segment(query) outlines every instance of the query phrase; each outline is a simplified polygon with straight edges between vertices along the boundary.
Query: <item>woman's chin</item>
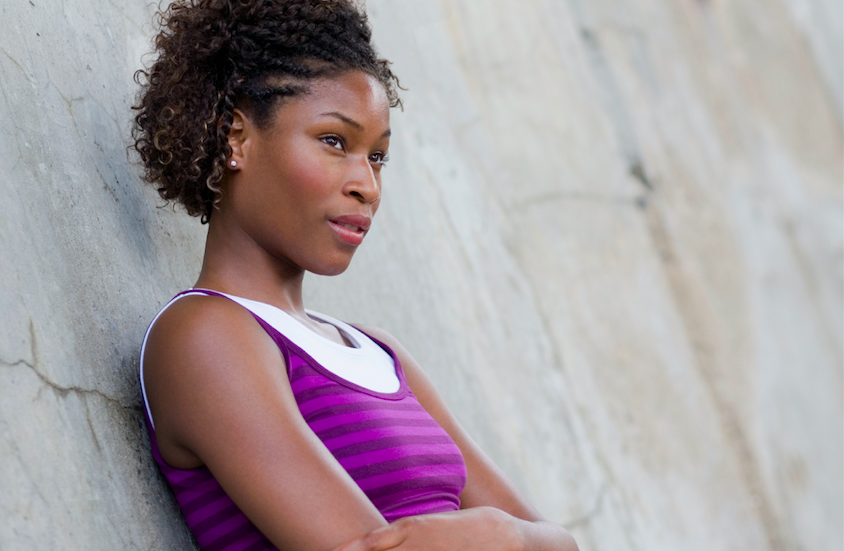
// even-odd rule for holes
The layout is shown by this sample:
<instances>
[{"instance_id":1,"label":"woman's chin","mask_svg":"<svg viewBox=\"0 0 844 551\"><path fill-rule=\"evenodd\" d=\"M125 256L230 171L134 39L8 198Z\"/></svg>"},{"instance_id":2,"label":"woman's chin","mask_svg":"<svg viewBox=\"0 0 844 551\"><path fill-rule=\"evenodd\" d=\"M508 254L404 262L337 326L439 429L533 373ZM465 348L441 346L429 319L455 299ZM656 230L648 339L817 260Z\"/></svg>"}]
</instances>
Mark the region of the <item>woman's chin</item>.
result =
<instances>
[{"instance_id":1,"label":"woman's chin","mask_svg":"<svg viewBox=\"0 0 844 551\"><path fill-rule=\"evenodd\" d=\"M308 268L307 271L316 275L325 276L335 276L341 274L347 270L351 262L351 256L349 258L335 262L316 265Z\"/></svg>"}]
</instances>

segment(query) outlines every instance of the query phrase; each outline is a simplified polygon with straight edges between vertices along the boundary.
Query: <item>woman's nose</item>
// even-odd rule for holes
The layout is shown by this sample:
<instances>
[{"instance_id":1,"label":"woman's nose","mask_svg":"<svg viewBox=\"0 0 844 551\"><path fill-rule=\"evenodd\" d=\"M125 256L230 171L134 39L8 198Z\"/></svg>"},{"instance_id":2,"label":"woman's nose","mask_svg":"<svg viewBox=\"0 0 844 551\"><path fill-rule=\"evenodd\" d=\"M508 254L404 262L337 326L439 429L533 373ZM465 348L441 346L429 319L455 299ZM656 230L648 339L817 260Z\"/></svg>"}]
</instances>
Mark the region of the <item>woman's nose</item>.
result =
<instances>
[{"instance_id":1,"label":"woman's nose","mask_svg":"<svg viewBox=\"0 0 844 551\"><path fill-rule=\"evenodd\" d=\"M362 162L356 161L350 169L344 187L344 193L354 197L364 203L373 203L380 198L380 177L369 161L365 156Z\"/></svg>"}]
</instances>

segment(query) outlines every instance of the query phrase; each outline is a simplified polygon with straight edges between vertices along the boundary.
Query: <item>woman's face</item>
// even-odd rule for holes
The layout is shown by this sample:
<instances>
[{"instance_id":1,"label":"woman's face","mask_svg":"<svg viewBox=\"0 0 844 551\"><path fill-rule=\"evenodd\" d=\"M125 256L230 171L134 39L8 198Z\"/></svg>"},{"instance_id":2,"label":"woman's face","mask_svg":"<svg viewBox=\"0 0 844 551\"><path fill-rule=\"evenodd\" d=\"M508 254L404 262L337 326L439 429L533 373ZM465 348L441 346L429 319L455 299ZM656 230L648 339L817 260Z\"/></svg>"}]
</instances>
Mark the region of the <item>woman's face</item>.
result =
<instances>
[{"instance_id":1,"label":"woman's face","mask_svg":"<svg viewBox=\"0 0 844 551\"><path fill-rule=\"evenodd\" d=\"M230 140L233 147L232 160L238 163L227 184L221 207L247 237L247 245L252 243L274 258L290 267L332 276L344 271L368 230L379 205L381 194L381 172L389 146L389 103L384 87L373 77L358 70L312 82L309 92L285 101L277 110L271 125L261 131L237 111Z\"/></svg>"}]
</instances>

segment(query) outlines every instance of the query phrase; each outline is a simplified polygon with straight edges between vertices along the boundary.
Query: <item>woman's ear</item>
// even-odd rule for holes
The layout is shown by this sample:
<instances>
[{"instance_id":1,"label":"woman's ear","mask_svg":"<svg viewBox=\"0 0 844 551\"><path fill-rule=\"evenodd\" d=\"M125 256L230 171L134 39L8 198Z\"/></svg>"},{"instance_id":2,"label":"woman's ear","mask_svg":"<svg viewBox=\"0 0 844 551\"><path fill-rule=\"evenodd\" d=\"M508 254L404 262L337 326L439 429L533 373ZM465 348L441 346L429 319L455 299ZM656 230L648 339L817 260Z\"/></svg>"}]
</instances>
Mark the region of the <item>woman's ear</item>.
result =
<instances>
[{"instance_id":1,"label":"woman's ear","mask_svg":"<svg viewBox=\"0 0 844 551\"><path fill-rule=\"evenodd\" d=\"M231 149L231 154L226 162L228 170L237 170L242 167L245 160L246 141L248 132L245 127L247 126L246 117L242 111L238 109L234 109L231 127L228 136L228 144Z\"/></svg>"}]
</instances>

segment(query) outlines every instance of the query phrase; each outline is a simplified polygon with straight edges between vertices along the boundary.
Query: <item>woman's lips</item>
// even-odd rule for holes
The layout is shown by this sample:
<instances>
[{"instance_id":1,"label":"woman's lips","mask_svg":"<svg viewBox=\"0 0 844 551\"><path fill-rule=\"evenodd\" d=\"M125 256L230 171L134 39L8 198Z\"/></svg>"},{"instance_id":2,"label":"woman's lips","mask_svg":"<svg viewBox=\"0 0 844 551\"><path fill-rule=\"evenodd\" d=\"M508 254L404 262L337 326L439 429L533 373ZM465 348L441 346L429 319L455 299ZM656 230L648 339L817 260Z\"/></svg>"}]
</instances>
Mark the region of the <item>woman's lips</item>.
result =
<instances>
[{"instance_id":1,"label":"woman's lips","mask_svg":"<svg viewBox=\"0 0 844 551\"><path fill-rule=\"evenodd\" d=\"M331 227L339 237L349 244L356 246L361 244L366 233L371 223L370 219L364 216L356 215L350 215L329 219L329 223Z\"/></svg>"}]
</instances>

